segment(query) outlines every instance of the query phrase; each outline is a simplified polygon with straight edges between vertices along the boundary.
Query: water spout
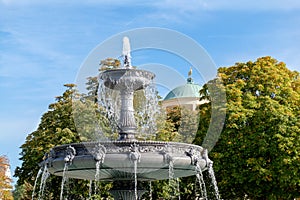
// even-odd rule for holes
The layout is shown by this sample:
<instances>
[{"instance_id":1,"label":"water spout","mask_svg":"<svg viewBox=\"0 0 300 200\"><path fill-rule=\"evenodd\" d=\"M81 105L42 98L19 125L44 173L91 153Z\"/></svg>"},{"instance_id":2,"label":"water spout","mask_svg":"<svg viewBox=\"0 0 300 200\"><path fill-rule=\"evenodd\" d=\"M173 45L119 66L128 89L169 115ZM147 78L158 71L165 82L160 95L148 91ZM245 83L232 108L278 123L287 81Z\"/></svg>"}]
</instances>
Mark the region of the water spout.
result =
<instances>
[{"instance_id":1,"label":"water spout","mask_svg":"<svg viewBox=\"0 0 300 200\"><path fill-rule=\"evenodd\" d=\"M135 185L134 185L135 199L137 200L138 198L137 183L137 160L134 160L134 181Z\"/></svg>"},{"instance_id":2,"label":"water spout","mask_svg":"<svg viewBox=\"0 0 300 200\"><path fill-rule=\"evenodd\" d=\"M33 190L32 195L32 200L33 200L35 195L35 191L38 179L42 173L43 172L42 168L40 168L35 179Z\"/></svg>"},{"instance_id":3,"label":"water spout","mask_svg":"<svg viewBox=\"0 0 300 200\"><path fill-rule=\"evenodd\" d=\"M138 190L137 186L138 188L137 172L137 163L140 162L141 156L140 152L139 151L138 146L135 142L131 147L130 159L133 162L134 166L134 187L135 199L137 200L138 198Z\"/></svg>"},{"instance_id":4,"label":"water spout","mask_svg":"<svg viewBox=\"0 0 300 200\"><path fill-rule=\"evenodd\" d=\"M89 183L89 198L87 199L91 199L92 193L92 182L94 181L90 180Z\"/></svg>"},{"instance_id":5,"label":"water spout","mask_svg":"<svg viewBox=\"0 0 300 200\"><path fill-rule=\"evenodd\" d=\"M149 200L152 200L152 194L153 190L152 185L152 181L149 181Z\"/></svg>"},{"instance_id":6,"label":"water spout","mask_svg":"<svg viewBox=\"0 0 300 200\"><path fill-rule=\"evenodd\" d=\"M44 192L45 187L47 179L50 175L49 171L48 170L47 166L45 163L41 179L41 181L39 195L38 199L41 200L43 198Z\"/></svg>"},{"instance_id":7,"label":"water spout","mask_svg":"<svg viewBox=\"0 0 300 200\"><path fill-rule=\"evenodd\" d=\"M60 200L63 200L64 186L67 179L66 173L68 170L68 163L65 163L63 171L63 175L61 185Z\"/></svg>"},{"instance_id":8,"label":"water spout","mask_svg":"<svg viewBox=\"0 0 300 200\"><path fill-rule=\"evenodd\" d=\"M123 40L123 50L122 55L124 56L123 60L124 58L124 67L127 68L132 68L131 64L130 45L129 39L128 37L124 37Z\"/></svg>"},{"instance_id":9,"label":"water spout","mask_svg":"<svg viewBox=\"0 0 300 200\"><path fill-rule=\"evenodd\" d=\"M180 191L180 179L178 178L176 179L177 185L177 190L176 193L177 191L178 200L181 200Z\"/></svg>"},{"instance_id":10,"label":"water spout","mask_svg":"<svg viewBox=\"0 0 300 200\"><path fill-rule=\"evenodd\" d=\"M177 179L174 179L174 161L173 154L172 156L173 151L172 147L168 144L167 144L164 149L164 158L167 163L168 163L168 174L169 182L170 194L171 198L175 198L175 196L178 196L178 188L179 188Z\"/></svg>"},{"instance_id":11,"label":"water spout","mask_svg":"<svg viewBox=\"0 0 300 200\"><path fill-rule=\"evenodd\" d=\"M217 183L214 172L213 167L213 163L214 162L210 161L208 166L208 170L209 176L211 180L211 182L213 186L215 198L218 200L220 200L220 197L218 188Z\"/></svg>"},{"instance_id":12,"label":"water spout","mask_svg":"<svg viewBox=\"0 0 300 200\"><path fill-rule=\"evenodd\" d=\"M76 152L75 148L71 146L68 146L65 151L65 155L66 153L64 160L65 163L64 166L62 180L61 186L60 199L61 200L63 200L64 186L65 183L67 179L67 174L66 174L68 170L68 166L72 164L74 157L75 159Z\"/></svg>"},{"instance_id":13,"label":"water spout","mask_svg":"<svg viewBox=\"0 0 300 200\"><path fill-rule=\"evenodd\" d=\"M202 199L206 200L207 199L207 195L206 186L204 180L202 171L199 165L200 164L196 164L195 171L196 171L196 175L200 189L200 194Z\"/></svg>"},{"instance_id":14,"label":"water spout","mask_svg":"<svg viewBox=\"0 0 300 200\"><path fill-rule=\"evenodd\" d=\"M95 175L95 193L96 194L98 188L97 181L99 181L100 177L101 166L104 161L106 153L106 151L107 151L105 147L99 143L93 148L92 149L88 149L91 154L93 155L94 159L96 162L95 166L96 170Z\"/></svg>"},{"instance_id":15,"label":"water spout","mask_svg":"<svg viewBox=\"0 0 300 200\"><path fill-rule=\"evenodd\" d=\"M97 184L100 178L100 171L101 161L97 161L96 164L96 168L95 179L94 192L96 195L98 188L98 184Z\"/></svg>"}]
</instances>

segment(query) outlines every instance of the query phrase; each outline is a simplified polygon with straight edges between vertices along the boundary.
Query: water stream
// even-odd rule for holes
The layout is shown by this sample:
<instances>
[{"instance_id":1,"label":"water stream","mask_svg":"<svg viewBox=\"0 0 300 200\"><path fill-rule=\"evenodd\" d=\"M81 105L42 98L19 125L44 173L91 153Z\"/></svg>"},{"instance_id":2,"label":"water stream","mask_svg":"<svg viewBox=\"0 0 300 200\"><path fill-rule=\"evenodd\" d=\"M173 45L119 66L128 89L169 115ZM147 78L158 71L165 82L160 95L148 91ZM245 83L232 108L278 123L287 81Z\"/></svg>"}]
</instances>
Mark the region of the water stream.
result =
<instances>
[{"instance_id":1,"label":"water stream","mask_svg":"<svg viewBox=\"0 0 300 200\"><path fill-rule=\"evenodd\" d=\"M35 193L36 188L38 179L41 175L43 171L42 168L40 168L35 179L33 190L32 195L32 200L34 199Z\"/></svg>"},{"instance_id":2,"label":"water stream","mask_svg":"<svg viewBox=\"0 0 300 200\"><path fill-rule=\"evenodd\" d=\"M220 200L220 197L218 188L217 183L214 172L213 167L212 161L210 164L209 162L208 169L209 177L210 177L212 185L213 185L214 193L216 199L219 200Z\"/></svg>"},{"instance_id":3,"label":"water stream","mask_svg":"<svg viewBox=\"0 0 300 200\"><path fill-rule=\"evenodd\" d=\"M155 84L152 80L148 87L147 87L140 92L135 94L134 98L135 110L135 114L134 114L136 122L139 135L140 138L148 139L155 133L157 128L156 123L156 119L160 110L158 105L158 101ZM119 124L118 124L120 117L121 103L120 92L116 90L113 90L105 86L103 80L99 79L98 97L99 101L99 105L105 109L105 113L110 122L110 126L113 132L118 131ZM125 90L133 86L127 85L127 88Z\"/></svg>"},{"instance_id":4,"label":"water stream","mask_svg":"<svg viewBox=\"0 0 300 200\"><path fill-rule=\"evenodd\" d=\"M203 174L201 168L197 162L196 166L196 170L195 168L196 174L196 175L200 189L200 192L201 198L206 200L207 199L207 195L206 186L204 181Z\"/></svg>"},{"instance_id":5,"label":"water stream","mask_svg":"<svg viewBox=\"0 0 300 200\"><path fill-rule=\"evenodd\" d=\"M95 179L94 190L94 194L97 194L98 186L98 184L97 184L100 178L100 167L102 163L102 161L100 160L96 162L96 168Z\"/></svg>"},{"instance_id":6,"label":"water stream","mask_svg":"<svg viewBox=\"0 0 300 200\"><path fill-rule=\"evenodd\" d=\"M38 200L42 200L44 195L44 191L47 179L50 175L49 171L48 170L47 165L44 165L44 167L41 179L40 188L38 189L40 189L39 193Z\"/></svg>"},{"instance_id":7,"label":"water stream","mask_svg":"<svg viewBox=\"0 0 300 200\"><path fill-rule=\"evenodd\" d=\"M118 121L120 114L118 111L120 110L121 101L119 97L119 91L110 89L104 85L104 81L102 79L98 79L99 83L98 93L99 105L105 109L104 113L108 119L112 130L112 132L114 132L118 131Z\"/></svg>"},{"instance_id":8,"label":"water stream","mask_svg":"<svg viewBox=\"0 0 300 200\"><path fill-rule=\"evenodd\" d=\"M89 198L87 199L91 199L92 193L92 182L94 181L90 180L89 185Z\"/></svg>"},{"instance_id":9,"label":"water stream","mask_svg":"<svg viewBox=\"0 0 300 200\"><path fill-rule=\"evenodd\" d=\"M174 162L171 156L169 156L169 171L168 169L169 175L168 174L169 178L169 182L170 194L170 198L173 199L178 195L176 195L177 191L177 183L175 179L174 178Z\"/></svg>"},{"instance_id":10,"label":"water stream","mask_svg":"<svg viewBox=\"0 0 300 200\"><path fill-rule=\"evenodd\" d=\"M160 109L158 105L158 99L156 93L156 89L155 85L153 81L151 81L150 85L143 90L143 94L139 96L143 96L145 98L142 102L138 108L136 108L137 112L137 116L138 122L139 127L138 128L140 133L144 134L140 136L145 139L149 139L157 130L156 117L157 119L159 112L160 114Z\"/></svg>"},{"instance_id":11,"label":"water stream","mask_svg":"<svg viewBox=\"0 0 300 200\"><path fill-rule=\"evenodd\" d=\"M138 189L137 186L138 188L137 183L138 183L137 180L137 164L138 160L134 160L134 188L135 196L135 200L138 200Z\"/></svg>"},{"instance_id":12,"label":"water stream","mask_svg":"<svg viewBox=\"0 0 300 200\"><path fill-rule=\"evenodd\" d=\"M62 181L61 185L60 200L63 200L64 186L67 179L66 173L68 170L68 163L66 162L64 166L63 173Z\"/></svg>"},{"instance_id":13,"label":"water stream","mask_svg":"<svg viewBox=\"0 0 300 200\"><path fill-rule=\"evenodd\" d=\"M152 200L152 194L153 190L152 185L152 181L149 181L149 200Z\"/></svg>"},{"instance_id":14,"label":"water stream","mask_svg":"<svg viewBox=\"0 0 300 200\"><path fill-rule=\"evenodd\" d=\"M180 191L180 182L179 178L176 179L177 185L177 192L176 190L177 194L178 200L181 200Z\"/></svg>"}]
</instances>

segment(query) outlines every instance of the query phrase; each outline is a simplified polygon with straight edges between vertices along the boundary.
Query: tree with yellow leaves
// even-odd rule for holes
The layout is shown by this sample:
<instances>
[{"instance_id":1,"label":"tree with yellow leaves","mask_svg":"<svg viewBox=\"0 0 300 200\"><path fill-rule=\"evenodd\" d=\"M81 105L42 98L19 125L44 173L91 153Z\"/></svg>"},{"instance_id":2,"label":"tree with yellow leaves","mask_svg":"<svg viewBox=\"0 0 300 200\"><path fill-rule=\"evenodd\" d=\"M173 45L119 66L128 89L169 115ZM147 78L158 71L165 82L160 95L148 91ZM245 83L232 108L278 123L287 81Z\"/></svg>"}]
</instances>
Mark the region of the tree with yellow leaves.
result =
<instances>
[{"instance_id":1,"label":"tree with yellow leaves","mask_svg":"<svg viewBox=\"0 0 300 200\"><path fill-rule=\"evenodd\" d=\"M3 200L13 200L11 189L12 191L11 181L12 183L12 181L7 173L8 173L9 167L10 167L8 158L5 156L0 156L0 199Z\"/></svg>"},{"instance_id":2,"label":"tree with yellow leaves","mask_svg":"<svg viewBox=\"0 0 300 200\"><path fill-rule=\"evenodd\" d=\"M226 106L226 117L223 130L215 146L210 153L210 157L214 162L214 168L220 192L222 198L227 199L243 199L246 195L248 199L292 199L300 196L300 181L299 183L300 166L300 76L299 72L289 70L283 62L280 62L269 56L258 58L255 62L238 63L230 67L223 67L218 69L218 76L222 81L226 94L227 101ZM198 135L195 142L201 145L206 134L210 120L212 107L210 103L200 105L200 121ZM214 91L207 90L208 86L215 83L215 79L207 83L203 88L202 94L207 94L210 101Z\"/></svg>"}]
</instances>

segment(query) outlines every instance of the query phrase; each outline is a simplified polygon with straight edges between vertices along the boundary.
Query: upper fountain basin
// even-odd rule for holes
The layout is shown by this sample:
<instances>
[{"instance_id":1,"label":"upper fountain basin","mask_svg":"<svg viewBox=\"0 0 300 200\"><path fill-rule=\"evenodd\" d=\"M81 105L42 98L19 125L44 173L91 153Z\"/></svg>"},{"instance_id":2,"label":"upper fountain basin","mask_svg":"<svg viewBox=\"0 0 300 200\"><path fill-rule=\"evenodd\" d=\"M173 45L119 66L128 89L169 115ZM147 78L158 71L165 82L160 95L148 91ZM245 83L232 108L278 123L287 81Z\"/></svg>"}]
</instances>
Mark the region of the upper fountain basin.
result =
<instances>
[{"instance_id":1,"label":"upper fountain basin","mask_svg":"<svg viewBox=\"0 0 300 200\"><path fill-rule=\"evenodd\" d=\"M149 85L155 76L153 73L145 70L131 69L114 69L110 70L106 70L99 74L99 79L103 80L105 86L111 89L116 90L123 91L121 90L134 91L139 90L144 88Z\"/></svg>"}]
</instances>

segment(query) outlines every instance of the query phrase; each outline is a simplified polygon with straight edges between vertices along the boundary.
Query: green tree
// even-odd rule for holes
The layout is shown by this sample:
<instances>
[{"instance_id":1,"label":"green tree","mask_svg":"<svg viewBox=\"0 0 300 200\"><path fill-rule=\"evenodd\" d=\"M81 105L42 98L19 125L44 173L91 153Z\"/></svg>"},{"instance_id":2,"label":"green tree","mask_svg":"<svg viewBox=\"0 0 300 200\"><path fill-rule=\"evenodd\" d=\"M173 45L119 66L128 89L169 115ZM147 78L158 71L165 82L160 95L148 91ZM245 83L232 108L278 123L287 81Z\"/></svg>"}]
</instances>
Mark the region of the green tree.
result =
<instances>
[{"instance_id":1,"label":"green tree","mask_svg":"<svg viewBox=\"0 0 300 200\"><path fill-rule=\"evenodd\" d=\"M50 149L58 145L80 142L87 140L86 135L77 132L72 113L73 113L73 109L72 104L75 103L79 104L81 100L73 102L72 97L80 95L76 92L74 84L66 84L67 89L62 96L56 97L56 102L49 105L49 110L42 116L41 121L36 131L33 132L28 135L25 142L21 147L21 154L22 166L16 168L15 175L18 179L17 185L20 190L18 196L22 199L27 199L27 197L31 195L35 179L40 167L38 165L43 159L44 155L50 151ZM69 179L69 185L70 189L68 195L74 199L82 199L88 197L88 182L83 180ZM46 184L45 196L49 199L59 199L61 181L61 177L54 176L50 176ZM78 109L82 109L82 115L89 117L84 111L89 109L81 105L76 108ZM88 125L85 130L81 130L83 133L91 131Z\"/></svg>"},{"instance_id":2,"label":"green tree","mask_svg":"<svg viewBox=\"0 0 300 200\"><path fill-rule=\"evenodd\" d=\"M188 143L192 143L195 138L198 126L198 110L194 111L191 111L190 109L180 106L176 106L171 108L166 108L166 112L165 113L161 113L160 119L158 121L159 129L156 136L156 140L166 141L183 142Z\"/></svg>"},{"instance_id":3,"label":"green tree","mask_svg":"<svg viewBox=\"0 0 300 200\"><path fill-rule=\"evenodd\" d=\"M227 199L242 199L246 195L251 199L291 199L300 196L300 123L299 119L300 113L300 78L298 72L287 69L284 63L276 60L270 57L261 57L254 62L238 63L231 67L218 69L218 75L225 87L227 100L226 107L226 117L223 131L216 145L210 153L210 157L214 162L214 167L222 198ZM208 129L208 125L210 121L211 103L201 105L200 118L200 123L196 143L201 145L204 137ZM207 85L212 84L215 80L208 82L202 93L209 97L210 94Z\"/></svg>"},{"instance_id":4,"label":"green tree","mask_svg":"<svg viewBox=\"0 0 300 200\"><path fill-rule=\"evenodd\" d=\"M22 166L16 168L15 175L18 179L17 185L22 188L22 184L26 184L26 188L29 188L29 184L33 189L34 181L36 175L40 168L38 164L43 160L44 155L50 151L54 146L68 143L79 142L81 137L77 134L72 116L72 96L75 91L73 84L64 85L68 88L62 96L56 97L56 102L49 105L49 111L42 116L41 121L36 131L35 131L28 135L25 142L21 147L22 150L21 153ZM49 196L53 196L59 198L59 190L61 179L60 177L50 177L51 180L47 182L47 186L51 189L47 191ZM24 190L28 192L32 193L32 191Z\"/></svg>"},{"instance_id":5,"label":"green tree","mask_svg":"<svg viewBox=\"0 0 300 200\"><path fill-rule=\"evenodd\" d=\"M25 182L21 185L16 184L13 193L14 200L31 200L32 198L32 194L33 186L26 181L23 181Z\"/></svg>"},{"instance_id":6,"label":"green tree","mask_svg":"<svg viewBox=\"0 0 300 200\"><path fill-rule=\"evenodd\" d=\"M181 119L180 118L180 114L176 111L178 111L177 108L173 108L175 109L169 109L165 111L167 112L162 112L159 117L157 121L158 130L155 137L155 140L160 141L172 141L177 140L175 139L179 137L178 128L178 124L177 120Z\"/></svg>"}]
</instances>

